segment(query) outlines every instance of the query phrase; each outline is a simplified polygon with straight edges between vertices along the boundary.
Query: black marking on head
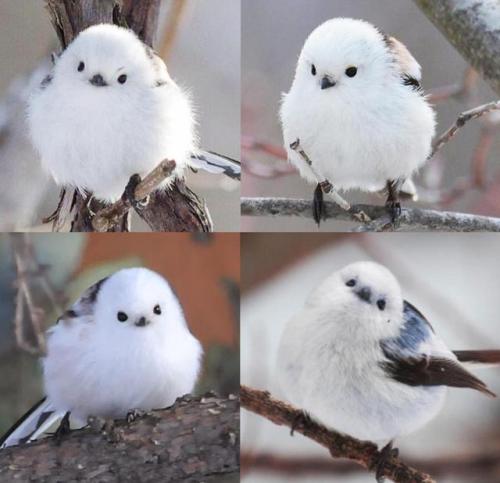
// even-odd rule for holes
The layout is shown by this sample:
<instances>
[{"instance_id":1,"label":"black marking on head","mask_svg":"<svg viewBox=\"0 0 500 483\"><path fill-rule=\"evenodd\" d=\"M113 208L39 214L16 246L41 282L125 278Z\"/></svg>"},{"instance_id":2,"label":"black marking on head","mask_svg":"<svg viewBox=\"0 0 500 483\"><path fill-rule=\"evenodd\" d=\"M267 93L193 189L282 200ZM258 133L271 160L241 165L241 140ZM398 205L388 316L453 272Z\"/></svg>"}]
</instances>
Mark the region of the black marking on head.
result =
<instances>
[{"instance_id":1,"label":"black marking on head","mask_svg":"<svg viewBox=\"0 0 500 483\"><path fill-rule=\"evenodd\" d=\"M50 85L53 79L53 75L52 74L48 74L41 82L40 87L43 89Z\"/></svg>"},{"instance_id":2,"label":"black marking on head","mask_svg":"<svg viewBox=\"0 0 500 483\"><path fill-rule=\"evenodd\" d=\"M164 79L160 79L155 82L155 87L160 87L164 86L168 84L168 81Z\"/></svg>"},{"instance_id":3,"label":"black marking on head","mask_svg":"<svg viewBox=\"0 0 500 483\"><path fill-rule=\"evenodd\" d=\"M102 286L102 284L110 277L105 277L97 282L89 288L87 293L85 297L86 301L93 303L96 301L99 292Z\"/></svg>"},{"instance_id":4,"label":"black marking on head","mask_svg":"<svg viewBox=\"0 0 500 483\"><path fill-rule=\"evenodd\" d=\"M418 92L420 92L422 89L419 81L413 77L407 74L403 74L405 75L402 75L402 80L404 85L409 86L414 90Z\"/></svg>"}]
</instances>

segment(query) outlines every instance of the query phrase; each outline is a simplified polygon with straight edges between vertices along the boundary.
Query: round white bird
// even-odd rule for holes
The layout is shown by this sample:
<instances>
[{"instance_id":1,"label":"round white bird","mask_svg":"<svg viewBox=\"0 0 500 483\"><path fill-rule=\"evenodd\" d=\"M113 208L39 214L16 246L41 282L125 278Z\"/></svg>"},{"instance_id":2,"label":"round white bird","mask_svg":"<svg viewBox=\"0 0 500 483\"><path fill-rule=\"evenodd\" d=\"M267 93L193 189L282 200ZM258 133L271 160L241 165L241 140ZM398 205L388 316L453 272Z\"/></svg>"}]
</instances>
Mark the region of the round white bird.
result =
<instances>
[{"instance_id":1,"label":"round white bird","mask_svg":"<svg viewBox=\"0 0 500 483\"><path fill-rule=\"evenodd\" d=\"M278 354L278 380L289 401L326 426L360 439L384 443L416 430L435 417L443 405L447 386L471 388L493 396L484 383L467 371L460 362L499 362L500 351L450 351L425 318L413 305L403 299L400 286L391 272L381 265L371 262L357 262L337 271L323 282L309 297L304 307L285 327ZM391 443L385 447L391 449Z\"/></svg>"},{"instance_id":2,"label":"round white bird","mask_svg":"<svg viewBox=\"0 0 500 483\"><path fill-rule=\"evenodd\" d=\"M181 177L192 153L196 150L195 120L189 96L169 76L165 63L130 30L110 24L100 24L88 28L80 33L61 54L52 72L32 95L28 107L28 119L32 142L40 155L42 164L58 184L92 192L96 198L108 202L114 202L123 194L131 176L137 174L142 177L149 173L164 159L175 160L176 168L172 176L160 186L165 188L174 177Z\"/></svg>"},{"instance_id":3,"label":"round white bird","mask_svg":"<svg viewBox=\"0 0 500 483\"><path fill-rule=\"evenodd\" d=\"M76 427L85 425L89 416L109 418L121 418L136 410L146 411L171 406L179 396L192 392L199 373L202 353L201 344L189 331L180 303L166 280L158 274L145 268L132 268L121 270L91 286L47 333L47 355L42 359L44 385L46 397L3 438L2 447L37 438L59 419L69 417Z\"/></svg>"},{"instance_id":4,"label":"round white bird","mask_svg":"<svg viewBox=\"0 0 500 483\"><path fill-rule=\"evenodd\" d=\"M336 188L345 190L356 188L365 191L378 191L386 189L388 193L388 207L395 218L400 212L398 194L404 183L409 192L414 192L411 176L424 164L431 151L431 141L435 131L435 115L420 87L421 73L420 65L401 42L384 34L368 22L346 18L334 18L320 25L308 37L301 52L290 91L284 95L280 112L285 146L290 161L299 169L301 176L312 183L318 184L327 181ZM298 151L297 142L310 160L310 165Z\"/></svg>"}]
</instances>

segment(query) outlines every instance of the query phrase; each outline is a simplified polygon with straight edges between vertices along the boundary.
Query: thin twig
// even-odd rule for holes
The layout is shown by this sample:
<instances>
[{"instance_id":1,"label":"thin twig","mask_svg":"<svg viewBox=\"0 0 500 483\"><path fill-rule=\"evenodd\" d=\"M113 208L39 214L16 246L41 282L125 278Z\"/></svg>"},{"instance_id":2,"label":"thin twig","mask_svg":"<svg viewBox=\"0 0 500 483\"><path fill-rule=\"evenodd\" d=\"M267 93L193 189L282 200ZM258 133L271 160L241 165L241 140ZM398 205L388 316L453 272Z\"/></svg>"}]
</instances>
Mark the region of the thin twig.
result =
<instances>
[{"instance_id":1,"label":"thin twig","mask_svg":"<svg viewBox=\"0 0 500 483\"><path fill-rule=\"evenodd\" d=\"M383 230L414 231L423 231L434 230L456 232L489 231L494 232L500 231L500 218L496 218L469 214L410 208L404 208L399 219L397 228L390 223L383 226ZM247 216L293 216L305 218L313 218L312 201L302 199L272 198L243 198L241 200L241 214ZM339 207L335 202L325 202L325 218L352 222L352 215ZM374 221L387 216L386 207L360 204L352 206L352 211L362 211ZM364 229L368 229L374 225L367 224Z\"/></svg>"},{"instance_id":2,"label":"thin twig","mask_svg":"<svg viewBox=\"0 0 500 483\"><path fill-rule=\"evenodd\" d=\"M375 470L380 459L380 453L374 443L359 440L329 429L316 422L309 420L296 427L295 431L307 437L328 449L334 458L346 458L353 461L371 471ZM278 425L283 425L291 428L302 415L302 411L274 398L267 392L254 389L245 386L241 386L240 398L242 407L259 415ZM430 476L408 466L396 458L391 458L384 467L384 476L391 479L397 483L432 483L435 481Z\"/></svg>"},{"instance_id":3,"label":"thin twig","mask_svg":"<svg viewBox=\"0 0 500 483\"><path fill-rule=\"evenodd\" d=\"M459 129L463 128L466 123L471 120L476 119L494 110L500 109L500 101L494 101L471 109L460 114L455 123L435 140L433 144L433 148L431 154L429 155L429 159L431 158L456 134Z\"/></svg>"},{"instance_id":4,"label":"thin twig","mask_svg":"<svg viewBox=\"0 0 500 483\"><path fill-rule=\"evenodd\" d=\"M134 197L137 202L145 199L164 181L172 174L176 166L175 160L164 160L150 173L140 182L135 191ZM130 200L123 198L97 212L92 220L92 225L95 231L100 232L105 232L111 226L119 223L123 216L128 212L131 207Z\"/></svg>"}]
</instances>

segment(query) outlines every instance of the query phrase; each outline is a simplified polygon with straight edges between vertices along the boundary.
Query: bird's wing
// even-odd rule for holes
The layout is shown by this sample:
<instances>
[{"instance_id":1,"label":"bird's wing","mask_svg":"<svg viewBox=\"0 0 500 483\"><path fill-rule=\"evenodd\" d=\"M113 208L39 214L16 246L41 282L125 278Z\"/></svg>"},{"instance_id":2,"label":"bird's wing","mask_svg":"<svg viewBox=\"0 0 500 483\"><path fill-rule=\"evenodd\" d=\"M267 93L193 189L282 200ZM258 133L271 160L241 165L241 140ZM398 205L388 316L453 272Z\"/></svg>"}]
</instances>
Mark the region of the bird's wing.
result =
<instances>
[{"instance_id":1,"label":"bird's wing","mask_svg":"<svg viewBox=\"0 0 500 483\"><path fill-rule=\"evenodd\" d=\"M237 161L229 157L212 152L206 151L200 151L191 155L190 165L196 169L201 169L214 174L224 174L232 179L241 180L241 164Z\"/></svg>"},{"instance_id":2,"label":"bird's wing","mask_svg":"<svg viewBox=\"0 0 500 483\"><path fill-rule=\"evenodd\" d=\"M56 411L48 400L44 398L35 405L12 426L0 440L0 448L2 449L6 447L30 442L36 439L45 432L59 419L65 414Z\"/></svg>"},{"instance_id":3,"label":"bird's wing","mask_svg":"<svg viewBox=\"0 0 500 483\"><path fill-rule=\"evenodd\" d=\"M421 66L412 55L405 45L394 37L386 36L385 39L387 45L391 53L393 54L395 62L403 80L403 83L417 89L420 88L421 74Z\"/></svg>"},{"instance_id":4,"label":"bird's wing","mask_svg":"<svg viewBox=\"0 0 500 483\"><path fill-rule=\"evenodd\" d=\"M444 386L468 388L477 390L491 396L496 396L487 387L485 383L467 371L462 365L435 335L433 328L425 317L418 309L408 302L404 301L403 317L404 321L401 331L398 337L382 340L380 344L384 357L380 365L387 375L398 382L412 386Z\"/></svg>"},{"instance_id":5,"label":"bird's wing","mask_svg":"<svg viewBox=\"0 0 500 483\"><path fill-rule=\"evenodd\" d=\"M438 357L425 355L410 357L385 351L386 360L381 363L382 367L389 376L398 382L412 386L445 386L461 388L469 388L477 390L492 397L497 397L494 393L488 389L485 383L466 370L459 362L449 359Z\"/></svg>"},{"instance_id":6,"label":"bird's wing","mask_svg":"<svg viewBox=\"0 0 500 483\"><path fill-rule=\"evenodd\" d=\"M61 315L57 321L57 325L59 322L70 323L76 320L81 321L87 321L93 319L94 308L97 297L102 285L107 280L107 276L89 287L72 306Z\"/></svg>"}]
</instances>

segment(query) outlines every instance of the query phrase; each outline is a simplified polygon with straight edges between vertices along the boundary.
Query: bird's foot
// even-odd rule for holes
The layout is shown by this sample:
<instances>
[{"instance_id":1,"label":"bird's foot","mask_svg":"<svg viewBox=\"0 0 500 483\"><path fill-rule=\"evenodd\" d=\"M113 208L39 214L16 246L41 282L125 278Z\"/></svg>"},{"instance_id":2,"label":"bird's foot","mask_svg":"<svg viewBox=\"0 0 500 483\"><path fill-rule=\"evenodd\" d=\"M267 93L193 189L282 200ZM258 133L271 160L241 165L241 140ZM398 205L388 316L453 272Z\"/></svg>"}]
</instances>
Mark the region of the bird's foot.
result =
<instances>
[{"instance_id":1,"label":"bird's foot","mask_svg":"<svg viewBox=\"0 0 500 483\"><path fill-rule=\"evenodd\" d=\"M293 436L296 429L299 428L304 427L309 424L310 424L311 420L311 418L308 413L302 410L296 416L293 421L291 426L290 435Z\"/></svg>"},{"instance_id":2,"label":"bird's foot","mask_svg":"<svg viewBox=\"0 0 500 483\"><path fill-rule=\"evenodd\" d=\"M122 200L129 203L136 211L143 209L149 202L149 196L141 200L137 200L135 196L135 192L137 187L141 182L142 180L139 174L135 174L130 177L124 192L122 196Z\"/></svg>"},{"instance_id":3,"label":"bird's foot","mask_svg":"<svg viewBox=\"0 0 500 483\"><path fill-rule=\"evenodd\" d=\"M66 412L60 423L60 424L56 430L53 435L56 444L58 447L61 443L64 437L68 435L70 432L70 421L69 423L70 412Z\"/></svg>"},{"instance_id":4,"label":"bird's foot","mask_svg":"<svg viewBox=\"0 0 500 483\"><path fill-rule=\"evenodd\" d=\"M313 217L319 228L320 222L325 219L325 208L324 201L322 185L319 182L314 191L313 200Z\"/></svg>"},{"instance_id":5,"label":"bird's foot","mask_svg":"<svg viewBox=\"0 0 500 483\"><path fill-rule=\"evenodd\" d=\"M380 454L375 466L377 483L384 483L385 479L384 474L386 465L393 459L399 457L399 449L393 447L393 441L384 446L380 452Z\"/></svg>"},{"instance_id":6,"label":"bird's foot","mask_svg":"<svg viewBox=\"0 0 500 483\"><path fill-rule=\"evenodd\" d=\"M390 216L392 224L395 226L393 227L398 227L399 225L401 215L402 211L400 202L396 201L388 200L386 203L386 208Z\"/></svg>"},{"instance_id":7,"label":"bird's foot","mask_svg":"<svg viewBox=\"0 0 500 483\"><path fill-rule=\"evenodd\" d=\"M135 421L146 414L146 412L142 410L137 409L133 409L128 412L126 416L126 419L128 423L131 423Z\"/></svg>"}]
</instances>

